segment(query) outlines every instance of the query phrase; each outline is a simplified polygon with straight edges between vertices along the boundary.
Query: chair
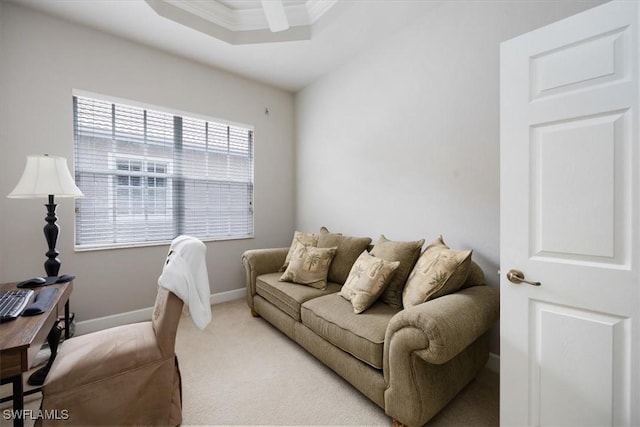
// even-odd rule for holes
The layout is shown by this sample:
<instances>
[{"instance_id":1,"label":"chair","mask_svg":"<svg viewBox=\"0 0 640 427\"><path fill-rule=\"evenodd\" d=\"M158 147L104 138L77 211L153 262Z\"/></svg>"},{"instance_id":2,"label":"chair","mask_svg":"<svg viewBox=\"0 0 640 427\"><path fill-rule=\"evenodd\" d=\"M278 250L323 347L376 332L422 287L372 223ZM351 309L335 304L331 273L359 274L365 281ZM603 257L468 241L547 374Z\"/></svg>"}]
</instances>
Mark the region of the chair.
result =
<instances>
[{"instance_id":1,"label":"chair","mask_svg":"<svg viewBox=\"0 0 640 427\"><path fill-rule=\"evenodd\" d=\"M57 420L42 419L42 425L179 425L181 421L181 379L174 348L176 332L184 303L177 296L163 288L159 288L154 309L152 321L120 326L72 338L62 344L42 389L43 398L41 408L44 414L49 413L57 414Z\"/></svg>"},{"instance_id":2,"label":"chair","mask_svg":"<svg viewBox=\"0 0 640 427\"><path fill-rule=\"evenodd\" d=\"M41 408L43 416L35 425L179 425L181 421L181 381L177 358L175 354L175 339L185 297L190 298L178 289L182 299L167 289L166 282L194 282L193 277L199 276L203 294L209 288L205 259L206 247L198 239L181 236L173 241L161 277L151 321L120 326L72 338L63 343L42 388L43 397Z\"/></svg>"}]
</instances>

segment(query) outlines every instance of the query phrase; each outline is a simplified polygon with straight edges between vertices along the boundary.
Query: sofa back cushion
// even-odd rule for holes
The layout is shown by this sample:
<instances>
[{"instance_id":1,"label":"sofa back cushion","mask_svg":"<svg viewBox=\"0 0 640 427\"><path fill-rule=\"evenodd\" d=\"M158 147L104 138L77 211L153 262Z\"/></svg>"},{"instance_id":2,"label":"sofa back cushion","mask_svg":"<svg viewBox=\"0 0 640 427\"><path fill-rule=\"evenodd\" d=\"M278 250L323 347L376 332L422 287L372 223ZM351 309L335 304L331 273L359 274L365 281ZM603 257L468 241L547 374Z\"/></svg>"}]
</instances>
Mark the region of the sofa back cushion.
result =
<instances>
[{"instance_id":1,"label":"sofa back cushion","mask_svg":"<svg viewBox=\"0 0 640 427\"><path fill-rule=\"evenodd\" d=\"M469 273L465 282L460 289L464 289L473 286L486 285L484 273L482 269L478 264L471 260L469 268Z\"/></svg>"},{"instance_id":2,"label":"sofa back cushion","mask_svg":"<svg viewBox=\"0 0 640 427\"><path fill-rule=\"evenodd\" d=\"M366 237L355 237L345 236L339 233L332 233L322 226L318 239L318 248L324 248L337 247L336 254L329 268L328 277L328 281L340 284L344 284L355 261L362 252L367 249L373 239Z\"/></svg>"},{"instance_id":3,"label":"sofa back cushion","mask_svg":"<svg viewBox=\"0 0 640 427\"><path fill-rule=\"evenodd\" d=\"M390 262L398 261L399 265L381 297L382 301L395 308L402 308L402 294L405 283L419 256L425 240L421 239L416 241L392 241L381 235L371 251L372 255Z\"/></svg>"}]
</instances>

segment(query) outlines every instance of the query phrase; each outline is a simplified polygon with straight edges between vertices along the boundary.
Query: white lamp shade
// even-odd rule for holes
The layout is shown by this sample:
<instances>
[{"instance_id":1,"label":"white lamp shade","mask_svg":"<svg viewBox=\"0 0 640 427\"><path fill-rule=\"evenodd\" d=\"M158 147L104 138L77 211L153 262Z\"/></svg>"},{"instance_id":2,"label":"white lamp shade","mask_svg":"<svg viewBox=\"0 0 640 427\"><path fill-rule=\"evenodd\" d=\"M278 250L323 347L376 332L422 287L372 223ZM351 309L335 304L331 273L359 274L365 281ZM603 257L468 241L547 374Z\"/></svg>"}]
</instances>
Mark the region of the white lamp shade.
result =
<instances>
[{"instance_id":1,"label":"white lamp shade","mask_svg":"<svg viewBox=\"0 0 640 427\"><path fill-rule=\"evenodd\" d=\"M51 156L46 155L33 155L27 156L26 165L22 177L14 189L7 197L12 198L31 198L46 197L50 195L61 197L85 197L80 189L76 186L67 166L67 161L65 157Z\"/></svg>"}]
</instances>

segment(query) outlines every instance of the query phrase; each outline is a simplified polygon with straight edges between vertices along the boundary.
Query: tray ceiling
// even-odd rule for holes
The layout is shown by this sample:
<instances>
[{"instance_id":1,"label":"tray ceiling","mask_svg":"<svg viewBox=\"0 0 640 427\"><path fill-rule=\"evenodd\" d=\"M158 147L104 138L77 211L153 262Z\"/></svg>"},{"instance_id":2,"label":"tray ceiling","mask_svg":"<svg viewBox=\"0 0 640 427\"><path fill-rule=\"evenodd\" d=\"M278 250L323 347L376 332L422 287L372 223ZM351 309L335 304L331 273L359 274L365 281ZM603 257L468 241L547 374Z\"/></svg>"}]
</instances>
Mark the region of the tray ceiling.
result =
<instances>
[{"instance_id":1,"label":"tray ceiling","mask_svg":"<svg viewBox=\"0 0 640 427\"><path fill-rule=\"evenodd\" d=\"M264 5L259 1L225 0L144 0L147 4L161 16L232 44L272 43L311 39L312 27L324 14L336 4L338 0L287 0L283 1L273 0L266 0ZM267 13L267 6L275 6L283 11L288 28L282 31L275 32L270 29Z\"/></svg>"},{"instance_id":2,"label":"tray ceiling","mask_svg":"<svg viewBox=\"0 0 640 427\"><path fill-rule=\"evenodd\" d=\"M310 39L244 44L232 44L205 32L161 16L144 0L0 0L9 7L15 4L30 8L53 16L177 55L195 61L292 92L296 92L349 62L355 56L363 54L369 49L393 36L395 32L408 26L442 6L443 1L393 0L340 0L310 24ZM261 1L247 0L215 0L219 4L235 12L257 9ZM284 0L285 7L304 7L308 9L312 3L301 0ZM265 26L262 32L272 34Z\"/></svg>"}]
</instances>

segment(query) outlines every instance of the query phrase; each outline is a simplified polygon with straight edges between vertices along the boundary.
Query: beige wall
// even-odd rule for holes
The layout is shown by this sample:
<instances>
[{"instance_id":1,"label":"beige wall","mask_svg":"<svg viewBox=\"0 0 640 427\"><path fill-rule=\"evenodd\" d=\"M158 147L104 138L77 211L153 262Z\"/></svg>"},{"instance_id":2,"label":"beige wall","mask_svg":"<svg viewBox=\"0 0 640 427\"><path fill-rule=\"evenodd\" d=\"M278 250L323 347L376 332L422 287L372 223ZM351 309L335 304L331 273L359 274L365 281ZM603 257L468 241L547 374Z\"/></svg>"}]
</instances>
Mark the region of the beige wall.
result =
<instances>
[{"instance_id":1,"label":"beige wall","mask_svg":"<svg viewBox=\"0 0 640 427\"><path fill-rule=\"evenodd\" d=\"M45 212L42 200L9 200L4 197L18 181L26 155L47 152L73 158L71 92L75 88L256 126L255 160L255 239L208 243L212 294L244 287L239 255L247 248L289 245L293 227L313 231L323 224L336 231L375 238L383 233L392 239L433 239L440 233L452 247L474 249L474 258L485 270L489 284L498 285L499 235L499 42L591 7L601 1L514 2L462 1L441 3L407 27L297 94L294 102L291 94L162 52L0 1L0 283L43 274L46 246L42 232ZM73 201L61 200L58 208L62 272L78 275L72 306L80 321L150 306L167 246L73 253ZM294 107L296 126L294 150ZM262 114L267 106L271 115ZM497 334L493 350L497 352Z\"/></svg>"},{"instance_id":2,"label":"beige wall","mask_svg":"<svg viewBox=\"0 0 640 427\"><path fill-rule=\"evenodd\" d=\"M27 155L45 153L66 156L72 166L73 155L72 122L72 90L77 89L255 126L255 239L208 243L208 265L211 281L211 292L215 294L245 287L240 257L243 251L249 248L287 245L294 229L293 96L289 93L106 34L44 15L10 3L0 3L0 281L15 281L44 274L43 265L47 248L42 231L45 213L44 200L21 200L5 198L19 179ZM60 198L57 212L61 231L57 246L62 264L61 273L75 274L77 278L72 299L72 309L80 321L152 306L167 246L73 253L74 232L73 201ZM265 106L271 114L265 116Z\"/></svg>"},{"instance_id":3,"label":"beige wall","mask_svg":"<svg viewBox=\"0 0 640 427\"><path fill-rule=\"evenodd\" d=\"M323 225L333 231L376 238L381 234L396 240L435 239L440 233L451 247L474 250L473 259L483 267L489 284L497 286L499 282L499 44L503 41L593 6L601 2L563 1L450 1L441 3L415 19L414 23L300 92L296 96L296 229L314 230ZM493 338L492 351L499 353L497 329Z\"/></svg>"}]
</instances>

